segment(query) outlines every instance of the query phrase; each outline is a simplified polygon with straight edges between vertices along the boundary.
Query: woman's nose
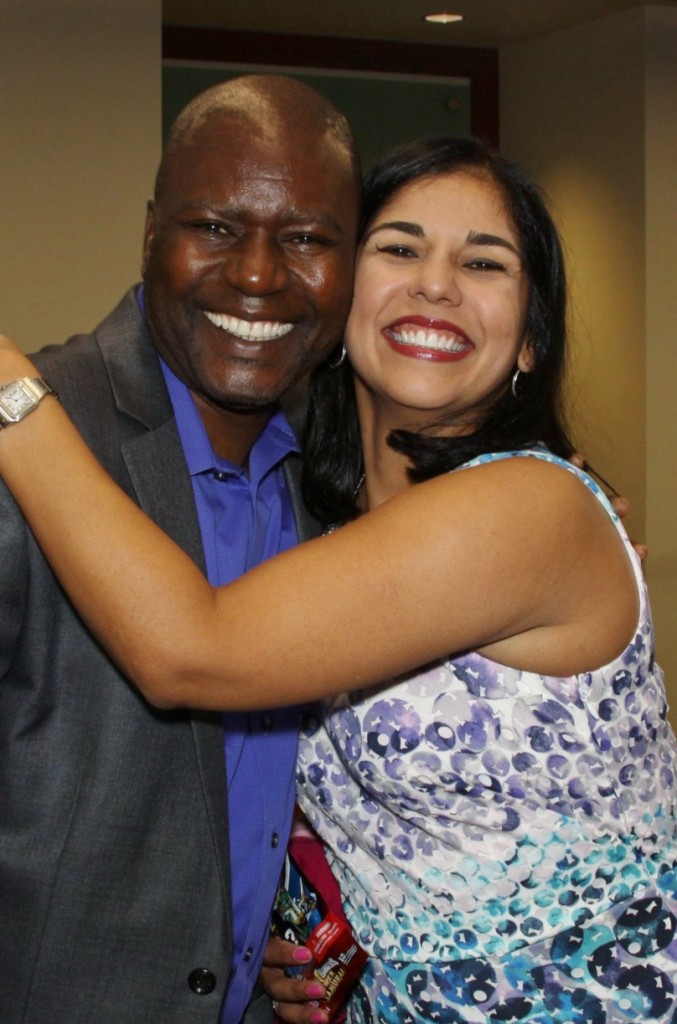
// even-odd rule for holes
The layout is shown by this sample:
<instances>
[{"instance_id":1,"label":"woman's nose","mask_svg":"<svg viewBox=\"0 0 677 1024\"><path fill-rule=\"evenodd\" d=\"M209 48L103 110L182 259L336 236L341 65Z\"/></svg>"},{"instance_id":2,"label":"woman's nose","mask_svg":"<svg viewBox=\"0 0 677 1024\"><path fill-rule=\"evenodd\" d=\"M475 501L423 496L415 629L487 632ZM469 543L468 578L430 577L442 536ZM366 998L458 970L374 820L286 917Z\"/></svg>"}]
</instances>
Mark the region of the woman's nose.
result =
<instances>
[{"instance_id":1,"label":"woman's nose","mask_svg":"<svg viewBox=\"0 0 677 1024\"><path fill-rule=\"evenodd\" d=\"M410 289L412 296L419 295L432 302L447 302L452 305L459 305L462 300L462 293L458 276L457 270L447 259L426 259L417 263Z\"/></svg>"}]
</instances>

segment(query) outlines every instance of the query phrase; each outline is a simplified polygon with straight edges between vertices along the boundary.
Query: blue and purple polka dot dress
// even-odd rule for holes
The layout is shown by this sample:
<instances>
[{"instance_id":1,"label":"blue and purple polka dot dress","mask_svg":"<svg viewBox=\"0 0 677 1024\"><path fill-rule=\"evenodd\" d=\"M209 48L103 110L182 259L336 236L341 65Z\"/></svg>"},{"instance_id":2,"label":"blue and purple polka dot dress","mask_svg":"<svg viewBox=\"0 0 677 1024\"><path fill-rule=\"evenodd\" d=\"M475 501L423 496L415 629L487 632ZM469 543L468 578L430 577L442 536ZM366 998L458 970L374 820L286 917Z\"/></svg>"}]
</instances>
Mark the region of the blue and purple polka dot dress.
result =
<instances>
[{"instance_id":1,"label":"blue and purple polka dot dress","mask_svg":"<svg viewBox=\"0 0 677 1024\"><path fill-rule=\"evenodd\" d=\"M595 672L559 679L509 668L472 653L432 665L397 681L327 702L322 720L309 721L300 740L298 801L324 841L343 894L345 910L370 960L347 1009L350 1024L527 1022L531 1024L635 1024L646 1021L677 1024L677 747L667 720L663 677L654 660L651 620L641 566L615 514L594 481L541 449L482 457L479 461L526 455L550 460L577 474L606 507L627 545L642 600L636 637L618 659Z\"/></svg>"}]
</instances>

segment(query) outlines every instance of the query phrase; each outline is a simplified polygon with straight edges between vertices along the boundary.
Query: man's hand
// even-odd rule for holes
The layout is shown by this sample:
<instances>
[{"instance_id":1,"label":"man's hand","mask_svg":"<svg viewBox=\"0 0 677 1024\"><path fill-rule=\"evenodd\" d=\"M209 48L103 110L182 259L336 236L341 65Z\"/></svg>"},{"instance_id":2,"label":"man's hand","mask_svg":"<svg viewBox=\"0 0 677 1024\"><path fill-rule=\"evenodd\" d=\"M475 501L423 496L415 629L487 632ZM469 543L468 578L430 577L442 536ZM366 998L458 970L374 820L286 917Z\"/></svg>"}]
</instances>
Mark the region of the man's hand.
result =
<instances>
[{"instance_id":1,"label":"man's hand","mask_svg":"<svg viewBox=\"0 0 677 1024\"><path fill-rule=\"evenodd\" d=\"M610 498L612 506L622 521L627 514L630 507L629 501L621 496L617 495ZM640 559L642 563L645 563L648 556L648 545L636 542L630 538L633 547Z\"/></svg>"},{"instance_id":2,"label":"man's hand","mask_svg":"<svg viewBox=\"0 0 677 1024\"><path fill-rule=\"evenodd\" d=\"M625 498L615 493L609 496L610 501L615 511L622 521L628 513L630 508L630 502ZM569 461L578 468L591 473L591 468L580 453L574 453L570 456ZM633 547L643 564L648 556L648 548L646 544L636 542L632 541Z\"/></svg>"},{"instance_id":3,"label":"man's hand","mask_svg":"<svg viewBox=\"0 0 677 1024\"><path fill-rule=\"evenodd\" d=\"M264 989L271 998L277 1016L290 1024L328 1024L329 1018L326 1012L311 1004L311 1000L321 999L325 993L324 987L315 980L291 978L284 973L284 968L290 966L299 967L311 962L312 956L309 949L273 936L269 941L265 952L261 977Z\"/></svg>"}]
</instances>

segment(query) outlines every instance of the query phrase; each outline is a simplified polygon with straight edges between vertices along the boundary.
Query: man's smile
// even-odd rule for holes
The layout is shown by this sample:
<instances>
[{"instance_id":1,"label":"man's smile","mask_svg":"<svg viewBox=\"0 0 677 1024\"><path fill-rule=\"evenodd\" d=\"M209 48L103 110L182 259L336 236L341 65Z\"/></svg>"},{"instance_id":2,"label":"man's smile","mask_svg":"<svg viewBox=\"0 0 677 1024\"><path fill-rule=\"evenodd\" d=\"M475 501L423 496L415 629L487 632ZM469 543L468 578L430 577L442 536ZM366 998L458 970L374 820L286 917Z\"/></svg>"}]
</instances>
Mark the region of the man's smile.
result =
<instances>
[{"instance_id":1,"label":"man's smile","mask_svg":"<svg viewBox=\"0 0 677 1024\"><path fill-rule=\"evenodd\" d=\"M257 341L277 339L289 333L293 329L294 323L261 320L249 322L227 314L222 314L204 311L205 315L210 322L220 329L244 341Z\"/></svg>"}]
</instances>

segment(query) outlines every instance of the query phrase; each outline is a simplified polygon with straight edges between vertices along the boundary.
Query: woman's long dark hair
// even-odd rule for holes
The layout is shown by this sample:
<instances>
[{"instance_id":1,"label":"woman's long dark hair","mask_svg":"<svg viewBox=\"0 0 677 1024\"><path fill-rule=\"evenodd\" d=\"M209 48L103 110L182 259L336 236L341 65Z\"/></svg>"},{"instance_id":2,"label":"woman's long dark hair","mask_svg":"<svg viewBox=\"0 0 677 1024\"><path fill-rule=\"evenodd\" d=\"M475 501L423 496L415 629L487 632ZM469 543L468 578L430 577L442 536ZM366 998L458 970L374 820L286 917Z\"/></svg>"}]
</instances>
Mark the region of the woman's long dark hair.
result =
<instances>
[{"instance_id":1,"label":"woman's long dark hair","mask_svg":"<svg viewBox=\"0 0 677 1024\"><path fill-rule=\"evenodd\" d=\"M537 187L518 167L476 139L447 137L420 140L404 145L376 164L367 176L359 236L360 241L380 210L404 187L414 181L465 171L489 178L499 187L518 237L529 288L525 330L533 360L532 372L520 375L516 398L510 387L505 387L472 432L462 436L443 436L446 419L438 419L423 431L396 430L389 435L388 444L409 458L409 477L418 482L449 471L481 453L516 449L541 441L557 454L566 457L574 450L565 431L561 402L566 340L566 285L563 255L558 233ZM357 516L355 496L364 467L352 370L347 361L336 370L324 362L311 376L308 411L304 438L305 468L303 491L307 506L323 524L345 522Z\"/></svg>"}]
</instances>

